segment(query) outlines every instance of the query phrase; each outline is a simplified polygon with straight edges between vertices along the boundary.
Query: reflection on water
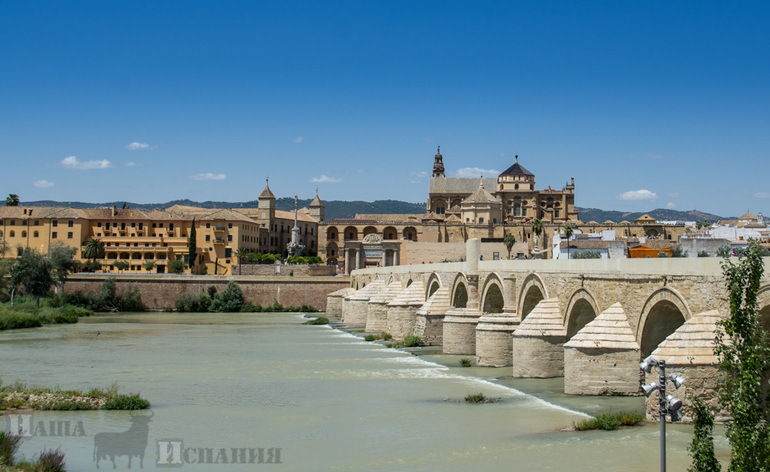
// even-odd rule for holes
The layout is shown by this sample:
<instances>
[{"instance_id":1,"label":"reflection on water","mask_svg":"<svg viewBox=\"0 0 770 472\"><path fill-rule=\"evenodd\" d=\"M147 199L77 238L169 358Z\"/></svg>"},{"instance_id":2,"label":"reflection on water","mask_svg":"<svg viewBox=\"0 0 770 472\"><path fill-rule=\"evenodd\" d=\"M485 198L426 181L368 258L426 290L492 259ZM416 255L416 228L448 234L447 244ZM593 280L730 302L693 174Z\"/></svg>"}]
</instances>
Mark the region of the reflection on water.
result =
<instances>
[{"instance_id":1,"label":"reflection on water","mask_svg":"<svg viewBox=\"0 0 770 472\"><path fill-rule=\"evenodd\" d=\"M517 470L626 471L658 468L658 428L656 424L610 432L560 432L589 413L642 408L640 398L567 397L561 393L561 380L523 380L510 378L510 369L446 367L459 364L459 356L446 356L432 348L421 349L419 357L363 341L358 337L321 326L305 326L296 314L244 314L226 315L153 313L98 316L70 325L0 333L0 374L4 381L83 389L108 386L117 381L122 392L139 392L153 403L152 412L144 412L147 441L142 470L156 470L181 459L183 470L254 470L253 463L281 462L268 467L284 470ZM142 437L141 421L127 412L35 412L29 417L5 417L6 430L12 421L33 425L20 451L28 457L45 448L60 447L66 452L68 471L95 470L98 456L100 469L112 470L111 453L119 470L128 470L128 457L133 457L132 470L140 469L138 457L118 437L99 433L133 433ZM692 434L689 426L671 425L668 433L669 469L685 470L689 464L686 448ZM85 435L51 435L48 424L82 421ZM458 400L477 391L500 401L472 406ZM728 450L720 430L716 446L723 457ZM40 434L39 424L45 425L45 435Z\"/></svg>"}]
</instances>

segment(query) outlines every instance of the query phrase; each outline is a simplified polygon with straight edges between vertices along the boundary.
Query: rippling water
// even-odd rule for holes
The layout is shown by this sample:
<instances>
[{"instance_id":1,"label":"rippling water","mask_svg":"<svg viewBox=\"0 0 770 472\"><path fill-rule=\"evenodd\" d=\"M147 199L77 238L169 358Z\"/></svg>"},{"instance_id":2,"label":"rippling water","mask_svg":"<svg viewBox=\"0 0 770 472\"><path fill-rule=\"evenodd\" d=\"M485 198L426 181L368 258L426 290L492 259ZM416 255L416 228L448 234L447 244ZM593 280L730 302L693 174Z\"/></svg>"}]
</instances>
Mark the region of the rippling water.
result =
<instances>
[{"instance_id":1,"label":"rippling water","mask_svg":"<svg viewBox=\"0 0 770 472\"><path fill-rule=\"evenodd\" d=\"M153 313L96 316L72 325L0 332L0 373L3 381L82 389L106 387L117 381L122 392L139 392L152 402L152 416L144 433L148 440L142 469L166 469L162 461L173 462L184 470L253 470L260 467L281 470L521 470L619 471L656 470L659 465L657 424L611 432L560 432L587 413L642 407L641 399L567 397L560 393L560 380L510 380L510 369L454 368L458 358L425 348L420 357L363 341L358 337L323 326L304 326L302 317L292 314L246 314L226 315ZM62 447L70 471L95 470L95 434L128 431L133 421L129 412L94 412L33 412L30 425L43 425L46 435L27 436L20 452L29 457L44 448ZM685 450L693 432L689 426L671 425L668 432L669 470L686 470L690 460ZM81 436L51 435L51 422L82 422ZM461 401L466 394L478 392L499 401L472 406ZM263 461L280 456L280 464L240 464L241 459L257 461L260 447ZM115 456L117 470L128 470L128 455ZM110 458L100 458L100 469L112 470ZM724 438L716 440L720 454L727 454ZM125 454L130 440L112 448ZM139 456L132 456L132 470L139 469ZM6 415L5 428L13 420ZM176 453L187 450L186 458Z\"/></svg>"}]
</instances>

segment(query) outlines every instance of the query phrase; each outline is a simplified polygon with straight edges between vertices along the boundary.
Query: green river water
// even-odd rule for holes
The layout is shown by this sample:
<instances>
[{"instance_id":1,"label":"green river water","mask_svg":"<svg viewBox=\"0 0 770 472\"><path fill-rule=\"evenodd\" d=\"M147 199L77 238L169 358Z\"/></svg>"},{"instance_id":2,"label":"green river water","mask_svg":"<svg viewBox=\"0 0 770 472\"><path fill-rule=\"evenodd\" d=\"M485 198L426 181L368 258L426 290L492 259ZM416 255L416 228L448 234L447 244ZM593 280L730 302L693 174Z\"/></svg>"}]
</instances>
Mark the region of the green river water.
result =
<instances>
[{"instance_id":1,"label":"green river water","mask_svg":"<svg viewBox=\"0 0 770 472\"><path fill-rule=\"evenodd\" d=\"M0 375L4 383L16 382L85 390L117 383L123 392L139 392L153 404L151 410L133 418L129 412L39 412L0 418L0 428L29 425L20 453L30 458L45 447L65 450L68 471L97 471L95 456L99 455L99 470L114 470L109 454L114 454L117 470L128 470L128 454L133 451L131 470L179 469L184 470L381 471L404 470L469 471L630 471L659 470L659 436L657 423L614 431L570 432L560 431L588 415L606 411L643 410L641 398L579 397L562 395L562 379L526 380L510 379L510 368L460 368L458 356L443 355L437 348L419 348L410 353L363 341L360 337L324 326L306 326L298 314L197 314L149 313L93 316L73 325L0 332ZM693 432L689 425L668 425L668 470L686 470L690 461L686 449ZM498 401L473 406L462 401L466 394L480 392ZM721 428L716 439L720 459L725 460L729 450ZM104 440L102 432L125 433ZM144 452L141 468L138 448Z\"/></svg>"}]
</instances>

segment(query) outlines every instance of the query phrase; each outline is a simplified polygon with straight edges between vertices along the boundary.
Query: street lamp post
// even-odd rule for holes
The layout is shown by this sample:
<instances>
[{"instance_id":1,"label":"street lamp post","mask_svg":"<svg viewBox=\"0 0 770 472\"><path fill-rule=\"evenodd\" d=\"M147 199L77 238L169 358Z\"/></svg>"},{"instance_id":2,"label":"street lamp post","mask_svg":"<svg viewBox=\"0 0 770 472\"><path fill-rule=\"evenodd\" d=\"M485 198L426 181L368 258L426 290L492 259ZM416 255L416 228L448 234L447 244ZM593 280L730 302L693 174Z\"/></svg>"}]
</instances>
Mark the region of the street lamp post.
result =
<instances>
[{"instance_id":1,"label":"street lamp post","mask_svg":"<svg viewBox=\"0 0 770 472\"><path fill-rule=\"evenodd\" d=\"M661 472L666 472L666 416L671 415L672 421L680 421L683 415L679 410L682 405L682 401L670 395L666 395L666 381L671 380L677 390L684 382L686 378L676 375L666 376L665 372L666 360L656 360L650 356L640 363L640 369L646 373L651 373L653 367L657 366L659 370L659 380L641 387L646 397L649 397L654 391L659 390L660 441L660 468Z\"/></svg>"}]
</instances>

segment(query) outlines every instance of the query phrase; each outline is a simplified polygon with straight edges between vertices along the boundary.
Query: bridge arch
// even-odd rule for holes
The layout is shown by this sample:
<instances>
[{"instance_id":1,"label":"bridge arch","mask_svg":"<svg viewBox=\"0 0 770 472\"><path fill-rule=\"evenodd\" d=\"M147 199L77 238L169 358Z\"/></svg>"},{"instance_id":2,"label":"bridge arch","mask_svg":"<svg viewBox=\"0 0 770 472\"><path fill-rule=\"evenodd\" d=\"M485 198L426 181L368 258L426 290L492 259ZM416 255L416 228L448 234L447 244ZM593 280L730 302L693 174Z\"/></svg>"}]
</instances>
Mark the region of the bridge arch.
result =
<instances>
[{"instance_id":1,"label":"bridge arch","mask_svg":"<svg viewBox=\"0 0 770 472\"><path fill-rule=\"evenodd\" d=\"M678 291L666 287L656 290L645 302L637 328L636 338L641 347L642 358L649 356L658 346L667 337L686 321L692 317L692 313L684 299Z\"/></svg>"},{"instance_id":2,"label":"bridge arch","mask_svg":"<svg viewBox=\"0 0 770 472\"><path fill-rule=\"evenodd\" d=\"M581 288L574 292L569 301L565 314L564 323L567 333L567 339L570 339L587 324L595 318L600 312L600 311L593 295L585 289Z\"/></svg>"},{"instance_id":3,"label":"bridge arch","mask_svg":"<svg viewBox=\"0 0 770 472\"><path fill-rule=\"evenodd\" d=\"M466 308L469 296L468 283L463 273L457 274L457 276L453 285L451 297L452 303L452 307L457 308Z\"/></svg>"},{"instance_id":4,"label":"bridge arch","mask_svg":"<svg viewBox=\"0 0 770 472\"><path fill-rule=\"evenodd\" d=\"M434 272L429 275L428 281L426 285L426 300L436 292L441 286L441 281L438 275Z\"/></svg>"},{"instance_id":5,"label":"bridge arch","mask_svg":"<svg viewBox=\"0 0 770 472\"><path fill-rule=\"evenodd\" d=\"M519 293L517 311L520 315L522 320L528 315L541 300L548 298L548 293L545 284L540 276L536 273L532 273L526 277L522 285L522 289Z\"/></svg>"},{"instance_id":6,"label":"bridge arch","mask_svg":"<svg viewBox=\"0 0 770 472\"><path fill-rule=\"evenodd\" d=\"M505 305L503 284L497 274L490 274L485 282L481 301L482 313L502 313Z\"/></svg>"}]
</instances>

